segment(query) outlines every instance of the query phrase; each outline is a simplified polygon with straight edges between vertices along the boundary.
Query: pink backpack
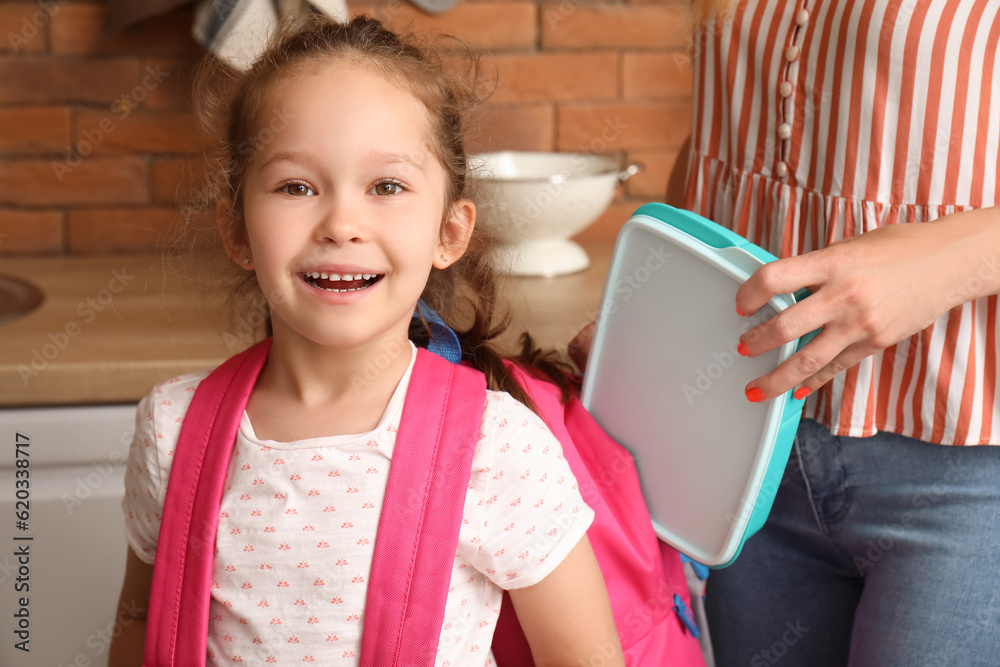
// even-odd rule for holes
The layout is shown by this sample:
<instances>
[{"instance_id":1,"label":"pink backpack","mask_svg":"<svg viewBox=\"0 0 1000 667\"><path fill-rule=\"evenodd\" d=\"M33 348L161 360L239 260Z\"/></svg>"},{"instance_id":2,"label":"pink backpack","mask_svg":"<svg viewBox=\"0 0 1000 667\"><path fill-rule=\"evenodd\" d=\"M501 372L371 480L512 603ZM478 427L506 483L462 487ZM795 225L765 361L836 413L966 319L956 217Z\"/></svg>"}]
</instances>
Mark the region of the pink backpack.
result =
<instances>
[{"instance_id":1,"label":"pink backpack","mask_svg":"<svg viewBox=\"0 0 1000 667\"><path fill-rule=\"evenodd\" d=\"M485 379L481 373L419 349L405 401L377 533L366 601L360 662L363 667L433 666L441 633L451 569L439 565L454 558L485 397ZM575 398L563 405L558 387L511 366L516 378L530 393L545 421L559 440L584 498L597 514L588 535L605 577L627 664L705 667L690 613L686 581L678 553L655 538L631 457L604 433ZM218 515L230 456L243 410L270 349L270 338L225 362L199 384L183 422L171 469L185 472L169 478L150 593L144 666L205 664L211 580ZM506 595L492 646L497 662L502 667L532 666L531 653Z\"/></svg>"}]
</instances>

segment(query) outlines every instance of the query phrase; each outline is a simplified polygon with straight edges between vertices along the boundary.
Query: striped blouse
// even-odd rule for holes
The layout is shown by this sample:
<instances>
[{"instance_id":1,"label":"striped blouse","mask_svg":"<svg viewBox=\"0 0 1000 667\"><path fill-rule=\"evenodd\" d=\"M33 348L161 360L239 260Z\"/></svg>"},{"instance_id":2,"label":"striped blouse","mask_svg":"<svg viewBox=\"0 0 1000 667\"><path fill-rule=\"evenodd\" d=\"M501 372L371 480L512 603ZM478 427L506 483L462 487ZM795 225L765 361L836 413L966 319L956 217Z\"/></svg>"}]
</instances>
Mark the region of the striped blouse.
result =
<instances>
[{"instance_id":1,"label":"striped blouse","mask_svg":"<svg viewBox=\"0 0 1000 667\"><path fill-rule=\"evenodd\" d=\"M693 44L694 123L685 206L724 225L780 257L801 254L884 225L927 222L953 212L996 205L1000 186L998 167L1000 140L1000 0L740 0L732 20L704 28ZM807 400L804 416L820 421L835 434L862 437L884 430L940 444L1000 444L1000 403L997 396L998 318L996 294L953 309L930 327L842 373ZM996 258L979 268L986 273L1000 270Z\"/></svg>"}]
</instances>

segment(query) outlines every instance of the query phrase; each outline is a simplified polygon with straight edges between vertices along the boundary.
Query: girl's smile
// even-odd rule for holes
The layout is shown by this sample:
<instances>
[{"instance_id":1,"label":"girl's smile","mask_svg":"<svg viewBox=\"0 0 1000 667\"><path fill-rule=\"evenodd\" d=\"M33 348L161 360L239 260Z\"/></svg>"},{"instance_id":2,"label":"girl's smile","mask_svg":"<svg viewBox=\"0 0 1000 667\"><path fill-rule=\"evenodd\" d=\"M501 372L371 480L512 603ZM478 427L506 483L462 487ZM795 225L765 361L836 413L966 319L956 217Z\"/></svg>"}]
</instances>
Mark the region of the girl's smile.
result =
<instances>
[{"instance_id":1,"label":"girl's smile","mask_svg":"<svg viewBox=\"0 0 1000 667\"><path fill-rule=\"evenodd\" d=\"M375 285L385 275L383 274L353 268L336 268L327 270L307 272L302 275L304 282L317 289L335 292L351 292L367 289Z\"/></svg>"},{"instance_id":2,"label":"girl's smile","mask_svg":"<svg viewBox=\"0 0 1000 667\"><path fill-rule=\"evenodd\" d=\"M345 305L354 304L370 296L385 275L380 273L354 266L348 267L339 265L325 270L318 269L301 273L302 284L311 297L327 305Z\"/></svg>"}]
</instances>

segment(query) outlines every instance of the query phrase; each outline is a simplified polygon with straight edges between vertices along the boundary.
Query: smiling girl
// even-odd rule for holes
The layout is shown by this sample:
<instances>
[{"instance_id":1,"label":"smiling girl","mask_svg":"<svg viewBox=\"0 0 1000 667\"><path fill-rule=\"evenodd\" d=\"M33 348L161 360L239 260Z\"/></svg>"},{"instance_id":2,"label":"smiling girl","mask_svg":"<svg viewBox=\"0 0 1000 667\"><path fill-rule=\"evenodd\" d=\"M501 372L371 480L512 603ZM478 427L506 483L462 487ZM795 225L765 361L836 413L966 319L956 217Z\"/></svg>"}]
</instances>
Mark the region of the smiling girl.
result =
<instances>
[{"instance_id":1,"label":"smiling girl","mask_svg":"<svg viewBox=\"0 0 1000 667\"><path fill-rule=\"evenodd\" d=\"M488 387L454 561L441 564L452 572L435 665L493 665L490 645L504 589L509 591L537 664L586 664L598 652L604 664L623 664L606 589L585 533L594 515L583 501L556 439L528 406L490 342L499 333L490 316L495 300L489 236L475 226L475 207L466 197L466 163L460 115L473 89L446 72L438 58L385 30L377 21L359 17L344 26L317 19L285 35L239 80L228 109L224 187L217 214L225 250L238 267L250 273L268 306L273 340L240 422L218 513L205 662L358 665L376 535L403 407L424 397L407 393L418 355L413 342L436 338L429 324L435 310L454 323L458 288L474 302L474 324L458 333L462 360L485 374ZM121 609L148 608L163 509L179 432L193 393L208 372L179 377L155 388L139 406L123 501L129 547ZM147 626L141 613L113 644L111 665L142 664ZM565 379L526 342L521 362ZM279 113L289 122L259 142L268 118Z\"/></svg>"}]
</instances>

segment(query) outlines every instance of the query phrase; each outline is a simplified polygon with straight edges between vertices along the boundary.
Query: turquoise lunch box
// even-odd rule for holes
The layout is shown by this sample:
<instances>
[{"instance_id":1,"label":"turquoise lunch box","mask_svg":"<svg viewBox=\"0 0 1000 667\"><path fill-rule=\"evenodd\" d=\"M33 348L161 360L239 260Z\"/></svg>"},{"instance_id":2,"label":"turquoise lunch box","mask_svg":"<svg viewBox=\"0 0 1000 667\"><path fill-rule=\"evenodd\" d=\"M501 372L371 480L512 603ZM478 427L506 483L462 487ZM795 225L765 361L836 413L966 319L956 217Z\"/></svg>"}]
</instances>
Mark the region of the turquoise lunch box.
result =
<instances>
[{"instance_id":1,"label":"turquoise lunch box","mask_svg":"<svg viewBox=\"0 0 1000 667\"><path fill-rule=\"evenodd\" d=\"M604 288L582 392L583 403L605 430L635 456L644 495L658 536L699 563L724 568L736 559L745 541L764 524L780 484L804 404L789 393L761 404L750 403L744 395L745 384L779 366L808 340L808 336L751 359L737 354L739 336L797 301L795 295L779 294L750 318L736 314L735 291L758 267L777 258L732 232L693 213L654 203L640 207L624 226L617 238Z\"/></svg>"}]
</instances>

